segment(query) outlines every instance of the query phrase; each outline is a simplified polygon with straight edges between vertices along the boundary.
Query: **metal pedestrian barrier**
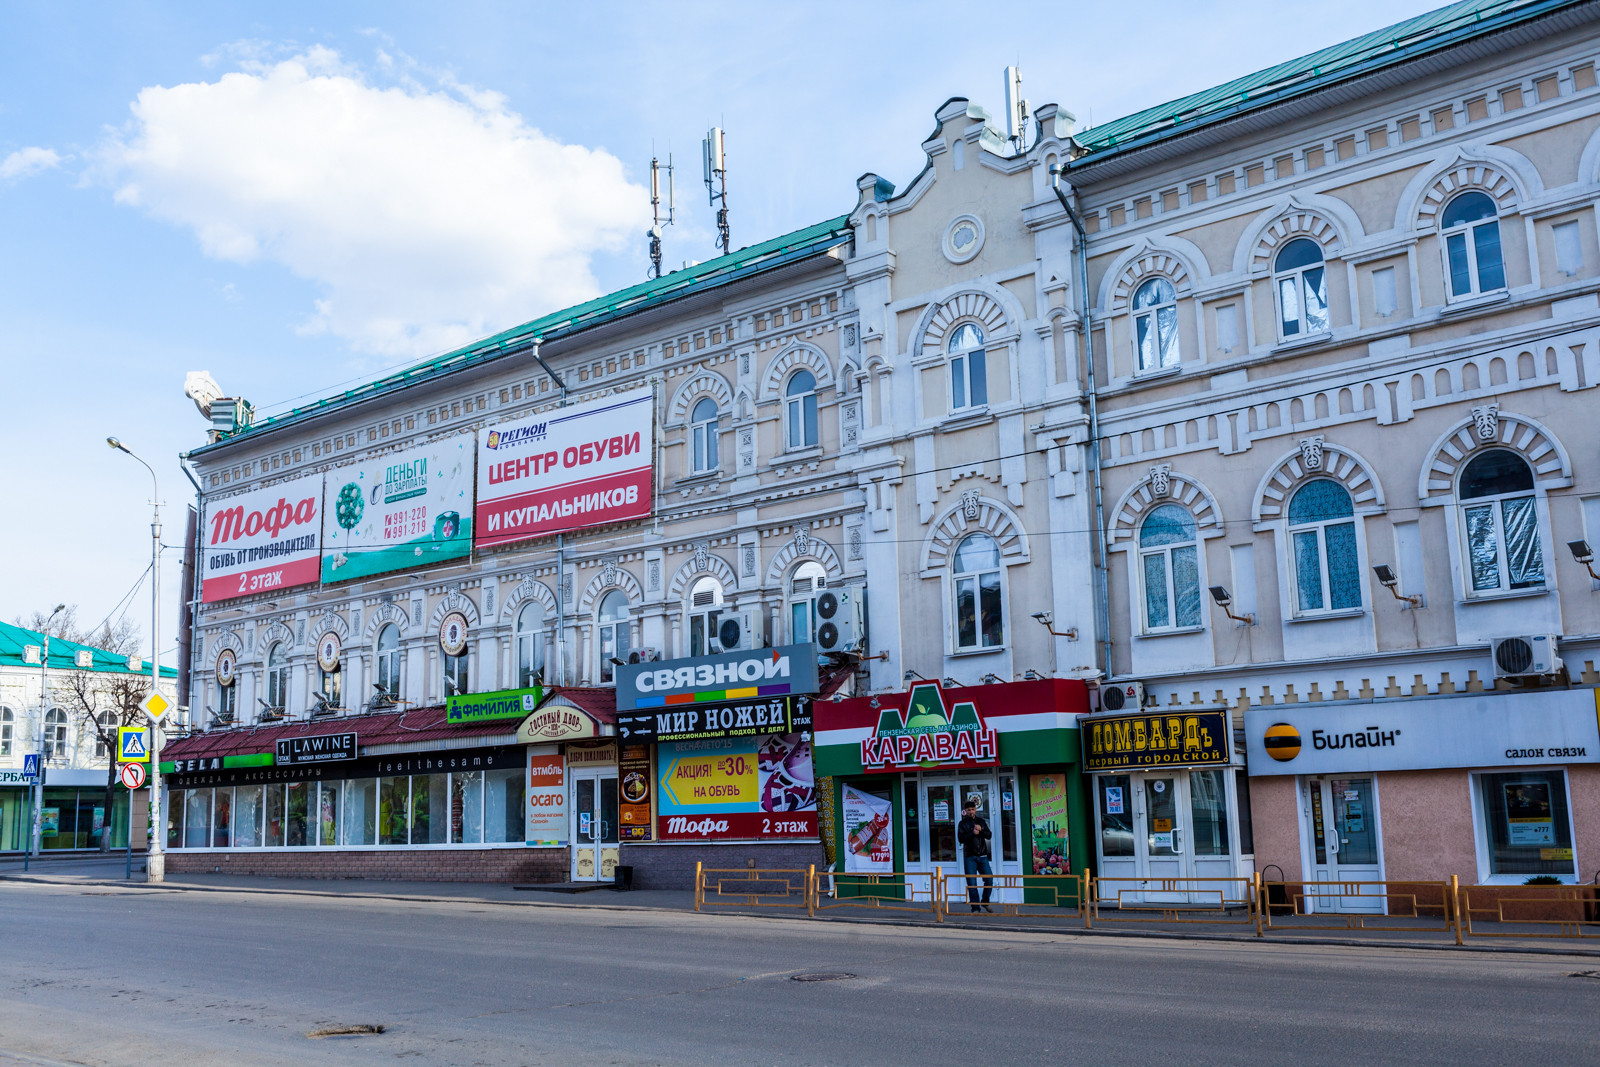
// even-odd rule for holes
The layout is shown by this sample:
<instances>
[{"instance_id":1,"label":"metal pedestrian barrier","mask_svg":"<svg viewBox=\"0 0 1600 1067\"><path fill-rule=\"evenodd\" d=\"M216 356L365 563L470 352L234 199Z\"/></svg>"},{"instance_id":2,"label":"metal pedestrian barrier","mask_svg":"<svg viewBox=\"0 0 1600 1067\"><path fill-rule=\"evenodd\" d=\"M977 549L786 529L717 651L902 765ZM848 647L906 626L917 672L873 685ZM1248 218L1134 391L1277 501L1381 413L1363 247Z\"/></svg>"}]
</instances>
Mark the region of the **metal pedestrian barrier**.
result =
<instances>
[{"instance_id":1,"label":"metal pedestrian barrier","mask_svg":"<svg viewBox=\"0 0 1600 1067\"><path fill-rule=\"evenodd\" d=\"M942 918L955 914L963 919L1042 918L1083 918L1088 874L965 874L958 872L940 873L939 906ZM983 910L976 910L973 901L975 895Z\"/></svg>"},{"instance_id":2,"label":"metal pedestrian barrier","mask_svg":"<svg viewBox=\"0 0 1600 1067\"><path fill-rule=\"evenodd\" d=\"M735 868L729 869L705 868L702 862L696 862L694 910L698 912L705 906L728 906L802 909L813 915L815 867L788 869Z\"/></svg>"},{"instance_id":3,"label":"metal pedestrian barrier","mask_svg":"<svg viewBox=\"0 0 1600 1067\"><path fill-rule=\"evenodd\" d=\"M871 911L894 911L932 914L937 922L944 921L937 890L944 874L941 867L931 872L885 872L879 873L841 872L812 873L811 912L841 909L865 909Z\"/></svg>"},{"instance_id":4,"label":"metal pedestrian barrier","mask_svg":"<svg viewBox=\"0 0 1600 1067\"><path fill-rule=\"evenodd\" d=\"M1258 875L1247 877L1137 877L1091 878L1086 875L1085 928L1091 929L1097 924L1145 923L1241 925L1251 927L1260 935Z\"/></svg>"},{"instance_id":5,"label":"metal pedestrian barrier","mask_svg":"<svg viewBox=\"0 0 1600 1067\"><path fill-rule=\"evenodd\" d=\"M1460 887L1460 913L1468 936L1476 937L1600 938L1600 887L1592 884L1554 886L1492 886L1476 885Z\"/></svg>"},{"instance_id":6,"label":"metal pedestrian barrier","mask_svg":"<svg viewBox=\"0 0 1600 1067\"><path fill-rule=\"evenodd\" d=\"M1258 933L1290 933L1309 930L1362 931L1372 933L1435 933L1453 936L1455 944L1462 945L1464 934L1460 917L1458 876L1443 880L1371 881L1367 880L1309 881L1262 881L1257 874L1258 911L1263 919Z\"/></svg>"}]
</instances>

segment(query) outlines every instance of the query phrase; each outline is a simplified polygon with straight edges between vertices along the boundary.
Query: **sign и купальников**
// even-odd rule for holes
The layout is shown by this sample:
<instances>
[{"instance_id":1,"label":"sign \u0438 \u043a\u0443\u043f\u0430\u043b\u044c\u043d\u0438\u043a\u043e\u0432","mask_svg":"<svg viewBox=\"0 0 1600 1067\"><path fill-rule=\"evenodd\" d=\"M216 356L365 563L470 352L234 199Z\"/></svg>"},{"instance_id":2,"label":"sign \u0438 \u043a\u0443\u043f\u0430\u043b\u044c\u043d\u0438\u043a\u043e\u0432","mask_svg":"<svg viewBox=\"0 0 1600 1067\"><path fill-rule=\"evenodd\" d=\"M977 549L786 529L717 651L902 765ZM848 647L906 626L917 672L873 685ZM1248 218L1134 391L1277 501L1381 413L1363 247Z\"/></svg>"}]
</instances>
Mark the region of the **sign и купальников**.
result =
<instances>
[{"instance_id":1,"label":"sign \u0438 \u043a\u0443\u043f\u0430\u043b\u044c\u043d\u0438\u043a\u043e\u0432","mask_svg":"<svg viewBox=\"0 0 1600 1067\"><path fill-rule=\"evenodd\" d=\"M623 665L615 668L617 711L639 711L711 703L724 704L767 697L815 694L819 685L815 646L808 643L773 648L731 651L701 657Z\"/></svg>"}]
</instances>

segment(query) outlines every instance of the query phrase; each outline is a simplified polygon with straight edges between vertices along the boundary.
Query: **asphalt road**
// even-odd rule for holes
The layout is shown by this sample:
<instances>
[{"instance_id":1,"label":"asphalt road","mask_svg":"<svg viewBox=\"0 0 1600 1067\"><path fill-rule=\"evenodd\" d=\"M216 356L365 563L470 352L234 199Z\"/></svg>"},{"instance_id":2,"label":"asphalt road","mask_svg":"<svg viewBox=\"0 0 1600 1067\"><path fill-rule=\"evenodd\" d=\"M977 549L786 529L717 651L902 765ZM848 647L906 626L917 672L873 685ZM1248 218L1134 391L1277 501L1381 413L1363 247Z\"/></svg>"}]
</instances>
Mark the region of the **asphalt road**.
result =
<instances>
[{"instance_id":1,"label":"asphalt road","mask_svg":"<svg viewBox=\"0 0 1600 1067\"><path fill-rule=\"evenodd\" d=\"M793 1064L1246 1063L1595 1063L1600 1058L1600 978L1569 975L1600 969L1597 958L1402 949L1208 943L896 928L719 915L464 902L455 903L9 883L0 884L0 1063L126 1064L385 1063L398 1059L431 1064ZM309 1030L346 1024L382 1024L379 1036L309 1039ZM791 975L848 971L854 979L796 983Z\"/></svg>"}]
</instances>

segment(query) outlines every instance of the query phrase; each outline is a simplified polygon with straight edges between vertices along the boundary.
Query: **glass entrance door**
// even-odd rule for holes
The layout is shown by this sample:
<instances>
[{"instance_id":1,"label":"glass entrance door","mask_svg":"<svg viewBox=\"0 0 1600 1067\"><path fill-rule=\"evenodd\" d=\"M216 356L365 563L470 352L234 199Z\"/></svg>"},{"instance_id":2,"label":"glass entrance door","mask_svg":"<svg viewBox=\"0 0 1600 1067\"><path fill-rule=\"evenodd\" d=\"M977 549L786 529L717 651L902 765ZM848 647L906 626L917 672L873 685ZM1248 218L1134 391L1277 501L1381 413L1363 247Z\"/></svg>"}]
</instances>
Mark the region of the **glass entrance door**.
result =
<instances>
[{"instance_id":1,"label":"glass entrance door","mask_svg":"<svg viewBox=\"0 0 1600 1067\"><path fill-rule=\"evenodd\" d=\"M571 804L572 816L572 877L574 881L611 880L618 860L619 837L618 820L618 779L614 771L575 772L572 782Z\"/></svg>"},{"instance_id":2,"label":"glass entrance door","mask_svg":"<svg viewBox=\"0 0 1600 1067\"><path fill-rule=\"evenodd\" d=\"M1311 778L1306 783L1307 838L1310 842L1311 880L1319 882L1373 882L1382 881L1374 781L1369 777ZM1350 887L1346 891L1330 888L1314 897L1317 908L1325 911L1383 913L1387 899L1380 886Z\"/></svg>"},{"instance_id":3,"label":"glass entrance door","mask_svg":"<svg viewBox=\"0 0 1600 1067\"><path fill-rule=\"evenodd\" d=\"M971 799L990 828L989 859L994 874L1023 874L1019 852L1018 805L1015 789L1015 774L1005 769L997 775L914 778L908 775L904 780L906 816L904 824L907 871L933 871L941 868L946 878L945 890L952 907L959 907L967 896L964 875L965 848L960 844L958 832L964 804ZM1003 889L997 885L990 899L997 903L1020 897L1020 889Z\"/></svg>"}]
</instances>

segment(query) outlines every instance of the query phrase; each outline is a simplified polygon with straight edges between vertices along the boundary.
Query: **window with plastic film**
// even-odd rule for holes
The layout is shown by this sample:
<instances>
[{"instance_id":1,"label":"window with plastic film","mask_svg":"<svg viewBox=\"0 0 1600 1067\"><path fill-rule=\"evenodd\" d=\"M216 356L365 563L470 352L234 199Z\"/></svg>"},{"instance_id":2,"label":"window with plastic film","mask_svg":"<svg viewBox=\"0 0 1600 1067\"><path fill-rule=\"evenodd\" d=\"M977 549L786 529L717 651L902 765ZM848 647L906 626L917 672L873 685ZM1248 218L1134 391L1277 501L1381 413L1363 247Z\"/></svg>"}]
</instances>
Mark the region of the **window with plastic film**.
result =
<instances>
[{"instance_id":1,"label":"window with plastic film","mask_svg":"<svg viewBox=\"0 0 1600 1067\"><path fill-rule=\"evenodd\" d=\"M1190 513L1183 506L1168 504L1153 509L1140 525L1139 542L1146 630L1151 631L1199 626L1202 622L1196 526Z\"/></svg>"},{"instance_id":2,"label":"window with plastic film","mask_svg":"<svg viewBox=\"0 0 1600 1067\"><path fill-rule=\"evenodd\" d=\"M1003 597L999 546L988 534L973 533L960 542L953 555L956 631L956 651L970 651L1001 647L1005 639Z\"/></svg>"},{"instance_id":3,"label":"window with plastic film","mask_svg":"<svg viewBox=\"0 0 1600 1067\"><path fill-rule=\"evenodd\" d=\"M1136 290L1133 300L1134 331L1138 368L1141 373L1178 366L1181 360L1177 332L1177 293L1171 281L1163 277L1156 277L1145 282Z\"/></svg>"},{"instance_id":4,"label":"window with plastic film","mask_svg":"<svg viewBox=\"0 0 1600 1067\"><path fill-rule=\"evenodd\" d=\"M1474 595L1542 588L1546 580L1532 469L1520 455L1505 449L1491 449L1477 454L1464 467L1458 481L1470 590Z\"/></svg>"},{"instance_id":5,"label":"window with plastic film","mask_svg":"<svg viewBox=\"0 0 1600 1067\"><path fill-rule=\"evenodd\" d=\"M1455 299L1498 290L1506 286L1497 207L1491 197L1479 191L1467 191L1452 199L1439 216L1451 296Z\"/></svg>"},{"instance_id":6,"label":"window with plastic film","mask_svg":"<svg viewBox=\"0 0 1600 1067\"><path fill-rule=\"evenodd\" d=\"M1342 484L1329 479L1317 479L1306 483L1296 491L1289 504L1288 519L1297 614L1358 609L1362 606L1358 552L1352 498Z\"/></svg>"},{"instance_id":7,"label":"window with plastic film","mask_svg":"<svg viewBox=\"0 0 1600 1067\"><path fill-rule=\"evenodd\" d=\"M1327 332L1330 326L1327 299L1325 262L1322 248L1312 239L1298 238L1287 242L1274 259L1274 281L1280 317L1280 335L1285 339Z\"/></svg>"}]
</instances>

